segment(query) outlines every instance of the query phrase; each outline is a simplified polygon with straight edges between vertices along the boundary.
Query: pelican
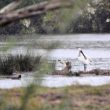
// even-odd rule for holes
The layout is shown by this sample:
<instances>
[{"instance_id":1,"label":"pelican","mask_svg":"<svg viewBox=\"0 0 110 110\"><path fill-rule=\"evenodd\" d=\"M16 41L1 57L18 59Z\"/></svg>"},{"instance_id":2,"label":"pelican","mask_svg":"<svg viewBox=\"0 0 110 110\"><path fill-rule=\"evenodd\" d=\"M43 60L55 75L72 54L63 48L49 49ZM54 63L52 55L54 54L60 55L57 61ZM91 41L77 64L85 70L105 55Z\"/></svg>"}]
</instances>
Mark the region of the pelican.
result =
<instances>
[{"instance_id":1,"label":"pelican","mask_svg":"<svg viewBox=\"0 0 110 110\"><path fill-rule=\"evenodd\" d=\"M92 60L85 55L81 48L77 49L79 50L78 59L80 61L84 64L84 70L86 73L87 65L90 64L91 64Z\"/></svg>"}]
</instances>

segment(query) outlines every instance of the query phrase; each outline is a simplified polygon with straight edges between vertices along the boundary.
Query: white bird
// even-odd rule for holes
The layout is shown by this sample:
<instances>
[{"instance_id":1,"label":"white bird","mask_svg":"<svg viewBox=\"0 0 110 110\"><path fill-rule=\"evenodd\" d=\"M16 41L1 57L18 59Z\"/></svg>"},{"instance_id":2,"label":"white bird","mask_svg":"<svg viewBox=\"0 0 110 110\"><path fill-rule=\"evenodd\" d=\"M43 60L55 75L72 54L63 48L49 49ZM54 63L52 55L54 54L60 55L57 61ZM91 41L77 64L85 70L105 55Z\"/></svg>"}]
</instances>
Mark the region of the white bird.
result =
<instances>
[{"instance_id":1,"label":"white bird","mask_svg":"<svg viewBox=\"0 0 110 110\"><path fill-rule=\"evenodd\" d=\"M71 68L71 62L66 60L67 61L62 60L64 61L61 60L57 60L62 64L63 64L63 66L62 70L68 70L68 72L72 72L71 71L72 66Z\"/></svg>"},{"instance_id":2,"label":"white bird","mask_svg":"<svg viewBox=\"0 0 110 110\"><path fill-rule=\"evenodd\" d=\"M86 73L87 65L90 64L91 64L92 60L85 55L81 48L79 48L78 51L79 51L78 56L78 60L82 62L84 65L84 70Z\"/></svg>"}]
</instances>

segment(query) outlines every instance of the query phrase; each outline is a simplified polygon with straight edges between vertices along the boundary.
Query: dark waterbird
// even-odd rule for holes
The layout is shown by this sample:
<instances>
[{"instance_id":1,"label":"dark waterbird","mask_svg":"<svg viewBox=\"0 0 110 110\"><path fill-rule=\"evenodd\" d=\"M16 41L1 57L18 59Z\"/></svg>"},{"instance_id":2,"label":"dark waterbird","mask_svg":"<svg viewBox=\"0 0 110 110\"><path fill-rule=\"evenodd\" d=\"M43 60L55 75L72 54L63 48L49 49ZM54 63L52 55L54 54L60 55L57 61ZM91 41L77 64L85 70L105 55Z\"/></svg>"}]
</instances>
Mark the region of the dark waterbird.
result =
<instances>
[{"instance_id":1,"label":"dark waterbird","mask_svg":"<svg viewBox=\"0 0 110 110\"><path fill-rule=\"evenodd\" d=\"M12 75L11 79L21 79L21 74L13 76Z\"/></svg>"}]
</instances>

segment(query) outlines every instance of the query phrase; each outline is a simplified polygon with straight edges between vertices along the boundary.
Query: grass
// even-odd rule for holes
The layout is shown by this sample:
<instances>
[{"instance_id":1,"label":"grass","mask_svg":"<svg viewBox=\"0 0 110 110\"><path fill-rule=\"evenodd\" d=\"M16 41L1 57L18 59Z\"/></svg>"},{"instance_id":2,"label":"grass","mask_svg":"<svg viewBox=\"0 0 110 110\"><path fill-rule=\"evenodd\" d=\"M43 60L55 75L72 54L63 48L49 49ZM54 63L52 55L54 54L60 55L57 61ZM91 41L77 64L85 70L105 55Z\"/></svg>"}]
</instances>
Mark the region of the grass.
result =
<instances>
[{"instance_id":1,"label":"grass","mask_svg":"<svg viewBox=\"0 0 110 110\"><path fill-rule=\"evenodd\" d=\"M8 56L4 56L4 58L0 58L0 74L3 75L12 75L13 72L21 72L34 71L36 68L36 71L39 65L41 56L40 58L40 56L34 57L33 57L29 55L18 55L14 56L10 55Z\"/></svg>"},{"instance_id":2,"label":"grass","mask_svg":"<svg viewBox=\"0 0 110 110\"><path fill-rule=\"evenodd\" d=\"M109 106L110 100L110 85L97 87L81 86L75 86L60 88L50 88L40 87L33 85L30 86L26 88L16 88L8 90L5 90L1 89L0 92L0 104L3 106L0 106L0 110L110 110L110 104ZM5 100L5 101L3 100L4 98ZM99 92L100 90L100 94Z\"/></svg>"}]
</instances>

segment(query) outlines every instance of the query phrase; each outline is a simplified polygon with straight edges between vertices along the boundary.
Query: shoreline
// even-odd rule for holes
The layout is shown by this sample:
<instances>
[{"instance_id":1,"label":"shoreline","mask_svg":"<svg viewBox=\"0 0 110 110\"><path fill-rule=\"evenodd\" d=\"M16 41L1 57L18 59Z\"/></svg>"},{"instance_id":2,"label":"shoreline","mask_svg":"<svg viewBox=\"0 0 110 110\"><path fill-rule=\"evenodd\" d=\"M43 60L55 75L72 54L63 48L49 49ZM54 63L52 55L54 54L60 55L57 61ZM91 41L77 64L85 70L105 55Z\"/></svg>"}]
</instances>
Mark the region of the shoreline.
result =
<instances>
[{"instance_id":1,"label":"shoreline","mask_svg":"<svg viewBox=\"0 0 110 110\"><path fill-rule=\"evenodd\" d=\"M43 75L49 75L56 76L54 75L63 76L71 76L69 77L76 76L110 76L110 70L108 69L93 69L85 72L83 71L73 72L73 71L69 73L65 74L58 74L56 73L55 75L55 72L50 73L46 74ZM20 75L22 76L24 74L28 73L27 75L28 77L29 75L32 76L32 72L29 72L31 73L27 72L22 73L24 72L20 73L22 74L7 75L0 75L0 80L3 79L9 79L16 78ZM59 69L58 71L60 71ZM57 70L56 69L56 71L57 71ZM33 74L34 74L34 73L33 72Z\"/></svg>"},{"instance_id":2,"label":"shoreline","mask_svg":"<svg viewBox=\"0 0 110 110\"><path fill-rule=\"evenodd\" d=\"M52 75L64 75L64 76L84 76L84 75L93 75L93 76L96 75L97 76L97 75L109 76L110 75L110 70L109 69L93 69L85 72L83 71L74 72L72 71L70 73L64 74L61 73L61 74L59 74L60 72L53 72L53 74ZM56 73L56 74L55 74ZM57 74L58 73L58 74Z\"/></svg>"}]
</instances>

